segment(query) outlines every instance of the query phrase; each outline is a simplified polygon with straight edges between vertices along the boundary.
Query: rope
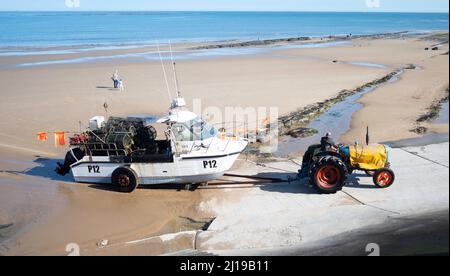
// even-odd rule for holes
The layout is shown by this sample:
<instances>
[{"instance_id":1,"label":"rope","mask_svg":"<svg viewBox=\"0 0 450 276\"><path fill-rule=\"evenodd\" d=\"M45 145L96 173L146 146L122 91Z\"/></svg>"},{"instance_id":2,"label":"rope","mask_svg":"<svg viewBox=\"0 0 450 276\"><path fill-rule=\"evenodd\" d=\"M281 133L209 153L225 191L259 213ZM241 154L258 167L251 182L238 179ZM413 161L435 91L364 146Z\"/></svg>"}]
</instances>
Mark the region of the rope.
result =
<instances>
[{"instance_id":1,"label":"rope","mask_svg":"<svg viewBox=\"0 0 450 276\"><path fill-rule=\"evenodd\" d=\"M245 161L256 165L262 167L276 170L289 173L297 173L292 171L273 167L265 165L265 164L258 163L250 160L247 160Z\"/></svg>"},{"instance_id":2,"label":"rope","mask_svg":"<svg viewBox=\"0 0 450 276\"><path fill-rule=\"evenodd\" d=\"M163 61L160 49L159 42L157 45L158 54L159 54L160 61L162 68L165 81L167 89L169 99L172 104L172 98L170 90L170 88L167 75Z\"/></svg>"}]
</instances>

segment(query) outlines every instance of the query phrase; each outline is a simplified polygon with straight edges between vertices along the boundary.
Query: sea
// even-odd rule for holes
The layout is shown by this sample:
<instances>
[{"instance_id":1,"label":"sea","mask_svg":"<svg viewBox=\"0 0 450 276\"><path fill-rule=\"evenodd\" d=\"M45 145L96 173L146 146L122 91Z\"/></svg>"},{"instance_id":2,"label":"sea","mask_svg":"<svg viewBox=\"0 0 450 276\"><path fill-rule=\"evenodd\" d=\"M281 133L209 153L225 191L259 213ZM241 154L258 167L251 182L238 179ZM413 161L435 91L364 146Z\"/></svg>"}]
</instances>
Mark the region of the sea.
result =
<instances>
[{"instance_id":1,"label":"sea","mask_svg":"<svg viewBox=\"0 0 450 276\"><path fill-rule=\"evenodd\" d=\"M171 42L196 42L267 39L295 37L320 37L334 35L360 35L408 31L414 33L418 33L449 29L448 13L344 13L322 12L0 12L0 53L12 51L59 47L76 47L83 48L90 47L109 48L131 47Z\"/></svg>"}]
</instances>

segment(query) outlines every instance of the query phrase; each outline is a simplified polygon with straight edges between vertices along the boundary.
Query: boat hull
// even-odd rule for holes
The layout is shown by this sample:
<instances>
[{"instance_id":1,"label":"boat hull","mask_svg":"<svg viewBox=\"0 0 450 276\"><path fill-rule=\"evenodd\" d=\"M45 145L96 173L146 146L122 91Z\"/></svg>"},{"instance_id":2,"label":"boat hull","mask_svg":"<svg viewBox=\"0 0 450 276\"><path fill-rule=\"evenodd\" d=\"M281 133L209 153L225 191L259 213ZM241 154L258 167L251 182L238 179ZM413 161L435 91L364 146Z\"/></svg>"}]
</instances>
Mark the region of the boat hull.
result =
<instances>
[{"instance_id":1,"label":"boat hull","mask_svg":"<svg viewBox=\"0 0 450 276\"><path fill-rule=\"evenodd\" d=\"M107 157L101 157L93 160L88 157L72 165L72 172L76 182L102 184L110 184L112 175L117 168L126 167L134 171L138 179L139 185L179 184L192 184L203 183L217 179L223 176L233 165L239 156L239 153L221 156L212 156L194 157L196 156L175 157L173 162L167 163L120 163L110 162Z\"/></svg>"}]
</instances>

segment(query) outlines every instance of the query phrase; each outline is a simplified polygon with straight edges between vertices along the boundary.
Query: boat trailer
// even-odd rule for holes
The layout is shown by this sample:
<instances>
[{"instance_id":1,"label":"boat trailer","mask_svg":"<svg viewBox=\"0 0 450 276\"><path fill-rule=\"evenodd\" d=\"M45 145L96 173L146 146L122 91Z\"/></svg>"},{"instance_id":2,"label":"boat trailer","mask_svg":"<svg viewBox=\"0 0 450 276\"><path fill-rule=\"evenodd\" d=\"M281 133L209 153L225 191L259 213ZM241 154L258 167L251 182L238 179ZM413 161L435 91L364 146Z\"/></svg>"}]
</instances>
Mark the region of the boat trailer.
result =
<instances>
[{"instance_id":1,"label":"boat trailer","mask_svg":"<svg viewBox=\"0 0 450 276\"><path fill-rule=\"evenodd\" d=\"M249 185L254 186L269 185L279 185L289 183L291 183L299 179L289 177L286 179L266 177L262 177L246 175L230 174L225 174L224 177L247 179L247 181L237 181L225 179L221 180L220 179L212 182L208 182L207 184L198 186L197 189L217 189L223 186L236 186ZM188 185L187 189L191 189L189 188L193 187ZM222 187L225 189L226 187Z\"/></svg>"}]
</instances>

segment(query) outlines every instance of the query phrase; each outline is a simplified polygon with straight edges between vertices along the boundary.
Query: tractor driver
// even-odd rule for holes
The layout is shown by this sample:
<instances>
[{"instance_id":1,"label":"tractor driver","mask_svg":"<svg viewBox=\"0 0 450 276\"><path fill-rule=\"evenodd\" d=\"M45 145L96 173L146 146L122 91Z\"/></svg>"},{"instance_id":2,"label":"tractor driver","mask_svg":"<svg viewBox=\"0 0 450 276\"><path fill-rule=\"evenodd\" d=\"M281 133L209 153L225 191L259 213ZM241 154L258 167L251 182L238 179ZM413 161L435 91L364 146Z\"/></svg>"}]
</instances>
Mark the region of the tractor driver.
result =
<instances>
[{"instance_id":1,"label":"tractor driver","mask_svg":"<svg viewBox=\"0 0 450 276\"><path fill-rule=\"evenodd\" d=\"M338 148L337 144L334 141L331 137L332 134L329 131L325 136L321 138L321 150L324 151L334 150Z\"/></svg>"}]
</instances>

